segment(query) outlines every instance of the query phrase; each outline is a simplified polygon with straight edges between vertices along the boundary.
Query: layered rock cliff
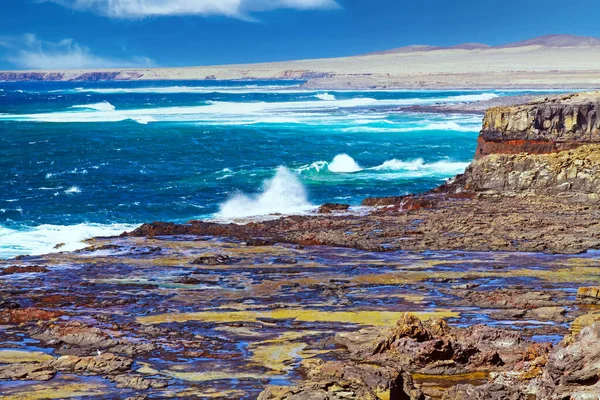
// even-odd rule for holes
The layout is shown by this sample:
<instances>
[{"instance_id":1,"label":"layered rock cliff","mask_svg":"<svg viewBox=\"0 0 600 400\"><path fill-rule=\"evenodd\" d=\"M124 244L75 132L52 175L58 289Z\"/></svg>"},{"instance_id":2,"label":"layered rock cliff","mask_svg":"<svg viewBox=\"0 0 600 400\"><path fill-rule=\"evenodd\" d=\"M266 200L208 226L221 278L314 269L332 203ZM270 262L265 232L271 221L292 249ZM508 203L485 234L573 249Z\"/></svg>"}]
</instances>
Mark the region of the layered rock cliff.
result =
<instances>
[{"instance_id":1,"label":"layered rock cliff","mask_svg":"<svg viewBox=\"0 0 600 400\"><path fill-rule=\"evenodd\" d=\"M516 194L536 194L557 196L580 202L598 202L600 198L600 92L543 98L524 105L492 108L486 112L474 160L462 176L457 177L455 187L472 192L494 192L507 195Z\"/></svg>"},{"instance_id":2,"label":"layered rock cliff","mask_svg":"<svg viewBox=\"0 0 600 400\"><path fill-rule=\"evenodd\" d=\"M476 159L491 154L512 154L523 153L538 154L549 153L576 148L584 144L600 143L600 92L581 93L564 96L557 96L539 99L525 105L492 108L487 111L485 115L476 153Z\"/></svg>"}]
</instances>

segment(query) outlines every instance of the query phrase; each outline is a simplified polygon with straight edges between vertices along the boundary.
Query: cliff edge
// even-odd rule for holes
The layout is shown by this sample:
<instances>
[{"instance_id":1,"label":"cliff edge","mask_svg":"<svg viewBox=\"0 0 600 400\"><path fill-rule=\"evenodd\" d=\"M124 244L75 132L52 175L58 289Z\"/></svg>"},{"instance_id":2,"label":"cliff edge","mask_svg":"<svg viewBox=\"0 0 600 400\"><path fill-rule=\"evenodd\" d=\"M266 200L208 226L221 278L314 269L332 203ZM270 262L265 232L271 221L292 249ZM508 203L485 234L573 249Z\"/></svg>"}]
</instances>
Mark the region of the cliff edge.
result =
<instances>
[{"instance_id":1,"label":"cliff edge","mask_svg":"<svg viewBox=\"0 0 600 400\"><path fill-rule=\"evenodd\" d=\"M474 160L462 175L457 178L454 186L463 191L496 193L506 195L535 194L558 196L577 202L600 202L600 92L588 92L561 96L544 97L523 105L491 108L486 112Z\"/></svg>"}]
</instances>

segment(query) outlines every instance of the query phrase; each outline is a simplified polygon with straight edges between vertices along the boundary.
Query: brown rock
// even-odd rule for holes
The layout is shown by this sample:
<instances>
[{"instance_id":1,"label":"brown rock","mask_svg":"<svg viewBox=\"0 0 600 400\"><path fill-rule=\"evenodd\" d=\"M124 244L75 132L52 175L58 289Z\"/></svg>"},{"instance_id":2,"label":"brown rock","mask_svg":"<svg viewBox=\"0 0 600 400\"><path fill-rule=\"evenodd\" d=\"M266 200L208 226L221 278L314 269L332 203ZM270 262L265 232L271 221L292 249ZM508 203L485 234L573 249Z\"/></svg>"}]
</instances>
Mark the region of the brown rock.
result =
<instances>
[{"instance_id":1,"label":"brown rock","mask_svg":"<svg viewBox=\"0 0 600 400\"><path fill-rule=\"evenodd\" d=\"M0 271L0 276L16 274L29 273L44 273L50 271L44 266L37 266L11 266L4 269Z\"/></svg>"},{"instance_id":2,"label":"brown rock","mask_svg":"<svg viewBox=\"0 0 600 400\"><path fill-rule=\"evenodd\" d=\"M109 353L106 353L95 356L84 357L70 356L62 356L45 364L60 371L80 373L86 373L94 375L112 375L130 370L133 363L132 358L120 357Z\"/></svg>"},{"instance_id":3,"label":"brown rock","mask_svg":"<svg viewBox=\"0 0 600 400\"><path fill-rule=\"evenodd\" d=\"M31 308L20 308L0 311L0 323L9 324L18 324L30 322L48 321L54 319L61 317L63 313L59 311L47 311L42 309L30 307Z\"/></svg>"},{"instance_id":4,"label":"brown rock","mask_svg":"<svg viewBox=\"0 0 600 400\"><path fill-rule=\"evenodd\" d=\"M52 379L56 375L56 370L50 366L38 363L15 363L17 364L0 365L0 380L22 380L45 381Z\"/></svg>"},{"instance_id":5,"label":"brown rock","mask_svg":"<svg viewBox=\"0 0 600 400\"><path fill-rule=\"evenodd\" d=\"M336 211L345 211L349 209L349 205L347 204L331 203L325 203L319 207L318 212L319 213L323 214L327 214Z\"/></svg>"}]
</instances>

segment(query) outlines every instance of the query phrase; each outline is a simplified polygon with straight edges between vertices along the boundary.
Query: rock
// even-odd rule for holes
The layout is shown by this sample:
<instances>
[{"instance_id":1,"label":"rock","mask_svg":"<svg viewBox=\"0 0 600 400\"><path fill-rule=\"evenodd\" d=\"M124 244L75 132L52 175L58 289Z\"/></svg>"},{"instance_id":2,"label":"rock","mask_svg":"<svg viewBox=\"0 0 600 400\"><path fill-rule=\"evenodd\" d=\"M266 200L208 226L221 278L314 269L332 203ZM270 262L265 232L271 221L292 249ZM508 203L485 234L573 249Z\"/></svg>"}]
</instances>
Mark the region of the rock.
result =
<instances>
[{"instance_id":1,"label":"rock","mask_svg":"<svg viewBox=\"0 0 600 400\"><path fill-rule=\"evenodd\" d=\"M229 264L233 261L228 255L218 254L219 255L203 256L199 257L193 260L191 264L202 265L224 265Z\"/></svg>"},{"instance_id":2,"label":"rock","mask_svg":"<svg viewBox=\"0 0 600 400\"><path fill-rule=\"evenodd\" d=\"M38 266L35 265L31 266L11 266L4 269L0 271L0 276L10 275L14 274L33 273L45 273L50 271L44 266Z\"/></svg>"},{"instance_id":3,"label":"rock","mask_svg":"<svg viewBox=\"0 0 600 400\"><path fill-rule=\"evenodd\" d=\"M31 335L35 339L54 344L58 344L62 343L73 346L84 347L89 347L93 349L100 349L114 346L119 343L108 333L98 328L92 327L84 323L76 321L71 321L66 323L47 325Z\"/></svg>"},{"instance_id":4,"label":"rock","mask_svg":"<svg viewBox=\"0 0 600 400\"><path fill-rule=\"evenodd\" d=\"M321 214L327 214L336 211L345 211L349 209L349 205L347 204L331 203L326 203L322 205L321 205L318 210L317 212Z\"/></svg>"},{"instance_id":5,"label":"rock","mask_svg":"<svg viewBox=\"0 0 600 400\"><path fill-rule=\"evenodd\" d=\"M543 398L558 399L570 398L575 399L596 399L600 390L600 345L600 323L596 323L583 329L578 335L568 336L550 353L547 365L542 378L543 384Z\"/></svg>"},{"instance_id":6,"label":"rock","mask_svg":"<svg viewBox=\"0 0 600 400\"><path fill-rule=\"evenodd\" d=\"M354 399L377 400L383 398L387 398L391 400L425 400L424 395L414 385L410 375L390 368L373 365L333 361L326 362L318 359L313 359L302 362L302 368L305 372L306 380L299 385L291 387L268 386L258 398L263 400L288 399L324 399Z\"/></svg>"},{"instance_id":7,"label":"rock","mask_svg":"<svg viewBox=\"0 0 600 400\"><path fill-rule=\"evenodd\" d=\"M191 277L187 276L189 277L184 277L176 280L175 283L190 285L197 285L202 283L202 281L198 279Z\"/></svg>"},{"instance_id":8,"label":"rock","mask_svg":"<svg viewBox=\"0 0 600 400\"><path fill-rule=\"evenodd\" d=\"M580 303L600 303L600 287L580 287L577 292L577 301Z\"/></svg>"},{"instance_id":9,"label":"rock","mask_svg":"<svg viewBox=\"0 0 600 400\"><path fill-rule=\"evenodd\" d=\"M585 314L576 318L571 324L571 332L575 335L581 332L582 329L591 325L599 321L600 321L600 312L590 312L592 313Z\"/></svg>"},{"instance_id":10,"label":"rock","mask_svg":"<svg viewBox=\"0 0 600 400\"><path fill-rule=\"evenodd\" d=\"M510 154L521 153L540 154L573 149L587 143L600 143L600 106L598 101L600 97L598 92L572 94L564 96L546 97L524 104L514 106L490 108L486 111L476 153L476 157L480 158L492 154Z\"/></svg>"},{"instance_id":11,"label":"rock","mask_svg":"<svg viewBox=\"0 0 600 400\"><path fill-rule=\"evenodd\" d=\"M132 358L121 357L108 353L104 353L96 356L83 357L71 356L62 356L45 364L60 371L80 373L82 372L94 375L112 375L130 370L133 363Z\"/></svg>"},{"instance_id":12,"label":"rock","mask_svg":"<svg viewBox=\"0 0 600 400\"><path fill-rule=\"evenodd\" d=\"M15 363L17 364L0 365L0 380L22 380L45 381L52 379L56 375L56 370L50 366L39 363Z\"/></svg>"},{"instance_id":13,"label":"rock","mask_svg":"<svg viewBox=\"0 0 600 400\"><path fill-rule=\"evenodd\" d=\"M124 388L128 388L138 390L158 389L163 388L168 386L167 382L163 380L153 379L148 379L141 375L132 373L125 374L121 374L109 377L110 380L117 383L117 387Z\"/></svg>"},{"instance_id":14,"label":"rock","mask_svg":"<svg viewBox=\"0 0 600 400\"><path fill-rule=\"evenodd\" d=\"M31 307L27 308L19 308L0 311L0 323L9 324L20 324L30 322L48 321L54 319L61 317L63 313L59 311L48 311L38 308Z\"/></svg>"}]
</instances>

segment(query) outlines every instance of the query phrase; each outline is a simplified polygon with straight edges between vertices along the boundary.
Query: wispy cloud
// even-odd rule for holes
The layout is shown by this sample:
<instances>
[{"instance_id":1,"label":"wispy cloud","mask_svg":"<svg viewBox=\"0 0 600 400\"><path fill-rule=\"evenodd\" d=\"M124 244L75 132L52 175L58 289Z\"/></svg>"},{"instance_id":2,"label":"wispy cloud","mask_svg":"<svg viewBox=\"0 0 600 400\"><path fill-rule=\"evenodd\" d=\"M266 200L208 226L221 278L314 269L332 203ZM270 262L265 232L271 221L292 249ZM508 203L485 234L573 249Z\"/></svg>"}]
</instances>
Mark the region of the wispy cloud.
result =
<instances>
[{"instance_id":1,"label":"wispy cloud","mask_svg":"<svg viewBox=\"0 0 600 400\"><path fill-rule=\"evenodd\" d=\"M124 19L138 19L148 17L194 15L209 16L216 15L244 19L250 19L251 13L280 9L312 10L317 9L332 9L340 7L337 0L45 0L73 9L92 12L113 18Z\"/></svg>"},{"instance_id":2,"label":"wispy cloud","mask_svg":"<svg viewBox=\"0 0 600 400\"><path fill-rule=\"evenodd\" d=\"M138 56L125 59L97 56L88 47L80 45L72 39L65 39L55 42L40 40L35 34L26 34L21 36L9 37L0 37L0 48L4 48L5 52L4 59L20 69L74 69L132 67L153 66L154 62L150 58Z\"/></svg>"}]
</instances>

